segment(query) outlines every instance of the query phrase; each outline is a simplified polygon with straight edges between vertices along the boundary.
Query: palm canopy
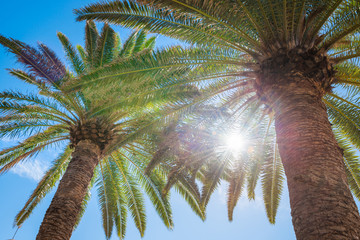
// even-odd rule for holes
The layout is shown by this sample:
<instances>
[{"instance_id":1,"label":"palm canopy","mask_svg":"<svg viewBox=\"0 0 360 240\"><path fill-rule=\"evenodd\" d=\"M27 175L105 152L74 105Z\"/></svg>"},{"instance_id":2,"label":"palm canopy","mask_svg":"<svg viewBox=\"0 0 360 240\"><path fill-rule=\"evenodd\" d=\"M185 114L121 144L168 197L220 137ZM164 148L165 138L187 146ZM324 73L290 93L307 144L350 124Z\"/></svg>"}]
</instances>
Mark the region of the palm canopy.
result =
<instances>
[{"instance_id":1,"label":"palm canopy","mask_svg":"<svg viewBox=\"0 0 360 240\"><path fill-rule=\"evenodd\" d=\"M148 164L145 173L149 173L158 166L168 171L167 182L163 189L163 195L166 195L172 186L177 183L187 181L188 189L192 191L192 195L199 199L199 208L205 211L212 194L221 183L225 180L228 184L227 200L229 221L233 219L233 211L242 193L246 190L249 200L255 200L255 190L259 179L261 179L265 207L270 222L275 223L276 212L278 208L283 187L284 171L281 162L273 126L273 118L259 114L258 106L251 106L239 114L225 108L216 108L209 106L204 106L200 109L195 109L190 117L172 122L162 133L157 136L157 149L152 159Z\"/></svg>"},{"instance_id":2,"label":"palm canopy","mask_svg":"<svg viewBox=\"0 0 360 240\"><path fill-rule=\"evenodd\" d=\"M1 137L8 136L26 138L16 146L0 150L0 173L4 173L20 162L34 156L46 148L63 146L62 151L45 174L23 208L16 217L15 223L18 227L27 219L37 205L54 187L62 177L71 158L72 152L78 141L85 138L98 143L102 146L102 157L97 167L82 207L83 214L89 199L91 187L96 185L106 238L110 238L114 225L120 239L124 238L126 229L127 213L129 211L142 237L146 228L144 198L141 188L146 192L164 223L169 229L173 226L171 210L167 198L162 196L160 190L164 184L165 172L158 170L147 176L142 172L151 157L153 133L158 129L154 125L166 121L163 115L172 114L157 98L156 94L149 95L166 74L153 76L152 81L145 82L140 78L129 77L126 82L113 84L110 88L93 91L86 89L71 94L64 89L76 78L80 79L87 74L103 67L115 63L117 68L133 64L135 58L141 58L143 54L151 52L155 42L155 37L147 38L146 31L135 31L122 45L119 35L105 23L100 34L92 21L86 23L85 48L78 46L76 50L63 33L57 33L71 66L74 71L70 72L66 67L46 45L40 44L35 48L17 40L0 36L0 43L16 56L18 61L24 65L27 70L9 69L10 74L35 87L39 94L25 94L15 91L5 91L0 94L0 121ZM179 91L172 94L173 99L184 99L194 94L194 89L190 88L191 91ZM181 185L177 187L182 190L184 197L190 193ZM110 109L106 109L110 103L116 105ZM162 115L154 113L159 110ZM181 106L181 100L176 103Z\"/></svg>"},{"instance_id":3,"label":"palm canopy","mask_svg":"<svg viewBox=\"0 0 360 240\"><path fill-rule=\"evenodd\" d=\"M314 85L327 108L330 120L337 139L344 152L344 163L350 187L356 197L360 199L360 178L359 159L353 148L360 149L360 124L358 116L360 112L359 93L360 80L358 63L359 51L359 33L360 25L359 2L350 0L318 1L303 0L287 1L248 0L243 1L223 0L219 1L197 0L136 0L132 1L108 1L91 5L74 11L80 20L97 20L129 27L140 27L150 31L185 41L194 47L183 49L167 49L145 56L143 61L134 68L128 67L125 72L141 75L169 71L180 71L190 68L194 71L184 77L174 78L173 86L195 84L205 92L190 105L206 101L222 106L232 108L232 121L238 121L250 113L253 120L260 125L270 125L269 133L274 132L273 114L274 101L271 94L271 90L292 85L283 77L297 75L314 80ZM257 179L262 176L265 205L270 222L274 222L282 186L283 172L275 142L268 134L262 134L264 139L258 148L267 150L262 153L262 157L254 156L245 170L249 199L253 198ZM244 179L241 171L227 171L225 178L230 181L229 218L238 198ZM114 75L121 76L124 72L116 71L102 72L98 79L86 80L74 86L78 86L106 85ZM251 127L248 131L253 134ZM283 93L288 90L284 87Z\"/></svg>"}]
</instances>

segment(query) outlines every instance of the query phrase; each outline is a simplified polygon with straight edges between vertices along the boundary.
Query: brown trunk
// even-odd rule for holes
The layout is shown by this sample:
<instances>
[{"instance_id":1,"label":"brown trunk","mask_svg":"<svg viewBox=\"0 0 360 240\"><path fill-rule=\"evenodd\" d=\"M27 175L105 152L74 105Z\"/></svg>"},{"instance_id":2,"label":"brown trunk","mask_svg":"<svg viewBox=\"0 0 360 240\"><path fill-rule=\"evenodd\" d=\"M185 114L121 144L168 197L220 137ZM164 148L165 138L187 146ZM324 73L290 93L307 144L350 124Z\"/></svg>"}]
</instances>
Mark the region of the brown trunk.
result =
<instances>
[{"instance_id":1,"label":"brown trunk","mask_svg":"<svg viewBox=\"0 0 360 240\"><path fill-rule=\"evenodd\" d=\"M75 150L72 155L72 159L69 164L63 177L60 182L56 193L46 213L37 236L36 240L69 240L81 209L82 202L87 192L88 187L93 176L94 170L98 163L100 154L100 148L95 144L87 140L83 140L76 145Z\"/></svg>"},{"instance_id":2,"label":"brown trunk","mask_svg":"<svg viewBox=\"0 0 360 240\"><path fill-rule=\"evenodd\" d=\"M275 122L278 146L287 177L293 225L298 240L360 239L360 219L358 210L348 186L343 160L342 151L335 140L324 104L321 99L321 91L310 81L295 77L291 83L281 89L273 90L271 97L275 113Z\"/></svg>"}]
</instances>

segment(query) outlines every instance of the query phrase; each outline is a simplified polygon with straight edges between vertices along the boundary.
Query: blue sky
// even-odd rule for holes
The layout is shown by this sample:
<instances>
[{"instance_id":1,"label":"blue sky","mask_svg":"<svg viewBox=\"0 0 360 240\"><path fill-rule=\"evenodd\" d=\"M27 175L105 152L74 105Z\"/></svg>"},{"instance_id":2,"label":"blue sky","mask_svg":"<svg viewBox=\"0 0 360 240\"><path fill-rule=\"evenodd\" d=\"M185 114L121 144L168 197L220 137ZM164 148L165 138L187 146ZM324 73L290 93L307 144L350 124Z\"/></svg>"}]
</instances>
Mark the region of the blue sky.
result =
<instances>
[{"instance_id":1,"label":"blue sky","mask_svg":"<svg viewBox=\"0 0 360 240\"><path fill-rule=\"evenodd\" d=\"M235 210L234 221L230 224L227 219L226 200L226 186L222 186L214 194L210 202L206 221L202 222L191 210L181 198L173 192L171 200L173 211L175 227L172 231L168 231L163 225L150 203L147 201L147 229L143 240L192 240L249 239L260 240L283 239L290 240L295 238L291 222L288 193L284 191L275 226L268 223L261 196L261 190L259 189L256 201L249 202L245 197L241 198ZM72 9L83 6L92 1L78 0L46 1L42 0L17 0L15 1L3 1L0 17L0 34L20 40L33 45L38 41L43 42L56 51L59 56L64 60L64 55L56 36L56 31L61 31L69 37L72 43L83 44L84 29L84 22L75 22ZM0 240L10 239L14 233L16 229L12 227L14 217L24 204L31 193L42 174L56 155L56 151L48 151L18 166L12 171L0 176ZM98 240L105 239L102 228L100 212L97 203L96 193L94 193L87 210L79 226L73 234L72 240L89 239L87 240ZM34 239L46 210L54 193L53 191L35 210L33 214L24 224L18 232L15 239L22 240ZM28 91L27 86L16 79L9 76L5 69L14 67L15 59L12 55L5 52L4 48L0 47L0 90L10 89ZM141 239L131 219L128 218L127 239L135 240ZM17 142L12 139L1 139L0 144L0 150ZM174 43L165 38L159 38L156 46L164 46ZM116 26L124 40L130 31ZM114 233L113 239L117 239Z\"/></svg>"}]
</instances>

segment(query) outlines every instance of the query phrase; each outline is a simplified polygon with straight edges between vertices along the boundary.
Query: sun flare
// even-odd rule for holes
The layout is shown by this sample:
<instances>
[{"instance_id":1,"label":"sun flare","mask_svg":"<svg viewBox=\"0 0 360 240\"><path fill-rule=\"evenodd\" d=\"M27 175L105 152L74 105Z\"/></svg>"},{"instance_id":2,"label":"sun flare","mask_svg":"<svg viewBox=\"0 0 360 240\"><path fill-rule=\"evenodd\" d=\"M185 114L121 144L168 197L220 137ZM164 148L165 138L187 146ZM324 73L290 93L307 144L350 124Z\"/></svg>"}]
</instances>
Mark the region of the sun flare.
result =
<instances>
[{"instance_id":1,"label":"sun flare","mask_svg":"<svg viewBox=\"0 0 360 240\"><path fill-rule=\"evenodd\" d=\"M246 142L243 136L239 134L230 134L226 136L225 136L224 140L225 140L226 147L231 151L235 153L239 153L240 151L244 150L246 143Z\"/></svg>"}]
</instances>

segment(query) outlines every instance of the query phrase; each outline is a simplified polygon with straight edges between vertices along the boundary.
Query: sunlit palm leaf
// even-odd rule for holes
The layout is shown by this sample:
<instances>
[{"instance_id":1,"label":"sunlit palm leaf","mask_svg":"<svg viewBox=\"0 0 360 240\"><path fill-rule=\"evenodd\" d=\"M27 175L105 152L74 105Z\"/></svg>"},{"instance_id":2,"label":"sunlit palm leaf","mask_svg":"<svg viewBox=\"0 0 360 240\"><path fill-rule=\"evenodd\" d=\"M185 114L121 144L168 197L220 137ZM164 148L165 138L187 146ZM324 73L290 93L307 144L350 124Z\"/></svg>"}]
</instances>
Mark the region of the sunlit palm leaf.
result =
<instances>
[{"instance_id":1,"label":"sunlit palm leaf","mask_svg":"<svg viewBox=\"0 0 360 240\"><path fill-rule=\"evenodd\" d=\"M276 214L279 204L281 195L283 188L284 172L279 153L276 144L274 143L273 147L268 154L269 155L266 159L264 165L264 169L262 177L262 181L263 197L268 218L271 223L275 224L275 218Z\"/></svg>"}]
</instances>

